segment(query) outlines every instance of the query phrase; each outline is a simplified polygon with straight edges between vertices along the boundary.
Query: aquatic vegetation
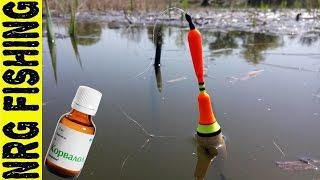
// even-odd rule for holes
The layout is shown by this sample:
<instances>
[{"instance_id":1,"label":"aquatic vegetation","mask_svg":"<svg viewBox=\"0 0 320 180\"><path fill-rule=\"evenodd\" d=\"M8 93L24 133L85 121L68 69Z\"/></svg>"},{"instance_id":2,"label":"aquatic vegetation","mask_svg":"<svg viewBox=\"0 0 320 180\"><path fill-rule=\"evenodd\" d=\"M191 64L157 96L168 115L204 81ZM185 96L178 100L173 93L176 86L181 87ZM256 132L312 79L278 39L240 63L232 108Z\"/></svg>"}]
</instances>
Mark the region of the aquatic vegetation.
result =
<instances>
[{"instance_id":1,"label":"aquatic vegetation","mask_svg":"<svg viewBox=\"0 0 320 180\"><path fill-rule=\"evenodd\" d=\"M51 41L51 37L50 39L48 35L48 45L50 53L51 58L51 62L53 70L55 82L57 83L57 57L56 44L52 39Z\"/></svg>"},{"instance_id":2,"label":"aquatic vegetation","mask_svg":"<svg viewBox=\"0 0 320 180\"><path fill-rule=\"evenodd\" d=\"M77 31L76 11L78 6L78 0L72 0L70 6L70 17L69 33L72 46L73 49L76 56L76 58L79 64L82 69L82 64L79 51L78 48Z\"/></svg>"},{"instance_id":3,"label":"aquatic vegetation","mask_svg":"<svg viewBox=\"0 0 320 180\"><path fill-rule=\"evenodd\" d=\"M76 13L78 5L78 1L76 0L72 0L70 6L69 4L70 10L70 19L69 34L70 36L74 36L75 38L76 34L76 29L77 31L76 24L77 24L76 21Z\"/></svg>"},{"instance_id":4,"label":"aquatic vegetation","mask_svg":"<svg viewBox=\"0 0 320 180\"><path fill-rule=\"evenodd\" d=\"M46 12L45 14L46 18L47 36L49 50L50 52L52 68L53 68L55 82L57 83L57 68L56 70L57 62L57 58L56 45L56 41L54 32L53 27L53 23L49 6L48 0L45 0L45 4Z\"/></svg>"},{"instance_id":5,"label":"aquatic vegetation","mask_svg":"<svg viewBox=\"0 0 320 180\"><path fill-rule=\"evenodd\" d=\"M70 36L70 40L71 40L72 47L76 56L76 58L78 62L79 63L81 68L82 68L82 63L80 55L78 48L78 42L75 36Z\"/></svg>"}]
</instances>

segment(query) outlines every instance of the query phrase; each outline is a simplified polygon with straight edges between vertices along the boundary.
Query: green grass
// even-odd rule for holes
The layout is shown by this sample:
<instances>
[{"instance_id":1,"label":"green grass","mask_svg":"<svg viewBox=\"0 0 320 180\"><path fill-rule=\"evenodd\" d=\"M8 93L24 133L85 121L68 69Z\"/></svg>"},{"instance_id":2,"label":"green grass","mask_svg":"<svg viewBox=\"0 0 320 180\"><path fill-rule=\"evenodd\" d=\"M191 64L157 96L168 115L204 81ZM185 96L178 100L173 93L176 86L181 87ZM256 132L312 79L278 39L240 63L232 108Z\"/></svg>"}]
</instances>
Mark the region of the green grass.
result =
<instances>
[{"instance_id":1,"label":"green grass","mask_svg":"<svg viewBox=\"0 0 320 180\"><path fill-rule=\"evenodd\" d=\"M81 68L82 68L82 65L80 55L78 48L77 35L77 26L76 17L76 13L78 6L78 0L71 0L70 9L70 17L69 34L71 42L76 58L79 63Z\"/></svg>"},{"instance_id":2,"label":"green grass","mask_svg":"<svg viewBox=\"0 0 320 180\"><path fill-rule=\"evenodd\" d=\"M48 0L45 0L45 4L46 12L45 16L46 16L47 37L49 50L51 59L51 62L54 74L55 81L57 84L57 76L56 63L57 65L56 41L53 26L53 21L52 19L50 10Z\"/></svg>"}]
</instances>

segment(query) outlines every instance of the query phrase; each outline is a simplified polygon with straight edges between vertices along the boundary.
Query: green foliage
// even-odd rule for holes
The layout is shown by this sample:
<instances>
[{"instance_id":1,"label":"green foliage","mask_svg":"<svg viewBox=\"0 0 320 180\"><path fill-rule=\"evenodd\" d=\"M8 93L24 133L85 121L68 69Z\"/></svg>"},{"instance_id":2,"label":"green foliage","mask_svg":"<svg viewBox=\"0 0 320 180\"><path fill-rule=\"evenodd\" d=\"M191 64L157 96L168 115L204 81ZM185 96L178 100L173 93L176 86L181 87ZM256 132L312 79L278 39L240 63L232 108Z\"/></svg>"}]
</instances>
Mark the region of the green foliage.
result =
<instances>
[{"instance_id":1,"label":"green foliage","mask_svg":"<svg viewBox=\"0 0 320 180\"><path fill-rule=\"evenodd\" d=\"M294 3L294 7L299 9L302 8L302 4L301 1L295 1Z\"/></svg>"},{"instance_id":2,"label":"green foliage","mask_svg":"<svg viewBox=\"0 0 320 180\"><path fill-rule=\"evenodd\" d=\"M130 0L130 11L133 12L134 8L134 0Z\"/></svg>"},{"instance_id":3,"label":"green foliage","mask_svg":"<svg viewBox=\"0 0 320 180\"><path fill-rule=\"evenodd\" d=\"M287 8L287 4L288 4L286 0L283 0L280 5L280 8L283 9Z\"/></svg>"},{"instance_id":4,"label":"green foliage","mask_svg":"<svg viewBox=\"0 0 320 180\"><path fill-rule=\"evenodd\" d=\"M269 8L269 4L267 3L261 2L260 5L260 9L265 10L263 11L267 11Z\"/></svg>"},{"instance_id":5,"label":"green foliage","mask_svg":"<svg viewBox=\"0 0 320 180\"><path fill-rule=\"evenodd\" d=\"M181 4L183 9L188 9L189 8L189 4L188 0L182 0Z\"/></svg>"}]
</instances>

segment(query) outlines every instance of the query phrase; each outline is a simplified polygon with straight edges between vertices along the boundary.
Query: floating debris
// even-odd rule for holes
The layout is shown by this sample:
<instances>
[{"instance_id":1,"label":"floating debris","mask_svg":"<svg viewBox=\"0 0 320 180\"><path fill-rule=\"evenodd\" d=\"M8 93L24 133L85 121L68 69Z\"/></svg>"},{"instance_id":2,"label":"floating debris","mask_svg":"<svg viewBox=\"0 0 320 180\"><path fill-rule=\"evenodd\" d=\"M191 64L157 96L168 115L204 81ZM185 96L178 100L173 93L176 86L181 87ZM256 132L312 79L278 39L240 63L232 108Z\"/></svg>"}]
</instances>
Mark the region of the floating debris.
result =
<instances>
[{"instance_id":1,"label":"floating debris","mask_svg":"<svg viewBox=\"0 0 320 180\"><path fill-rule=\"evenodd\" d=\"M316 162L310 158L307 158L303 157L298 159L300 160L300 161L309 165L313 166L315 170L318 170L318 167L316 165L312 164Z\"/></svg>"},{"instance_id":2,"label":"floating debris","mask_svg":"<svg viewBox=\"0 0 320 180\"><path fill-rule=\"evenodd\" d=\"M178 82L184 80L186 80L188 78L185 76L177 78L176 79L168 80L167 83L173 83Z\"/></svg>"},{"instance_id":3,"label":"floating debris","mask_svg":"<svg viewBox=\"0 0 320 180\"><path fill-rule=\"evenodd\" d=\"M257 76L263 72L264 70L263 69L259 70L250 71L244 76L240 77L232 76L227 78L231 81L228 82L234 83L236 81L243 81L248 80Z\"/></svg>"},{"instance_id":4,"label":"floating debris","mask_svg":"<svg viewBox=\"0 0 320 180\"><path fill-rule=\"evenodd\" d=\"M286 156L282 149L280 147L275 141L274 139L273 142L273 143L277 149L281 152L282 156L285 157Z\"/></svg>"},{"instance_id":5,"label":"floating debris","mask_svg":"<svg viewBox=\"0 0 320 180\"><path fill-rule=\"evenodd\" d=\"M221 53L227 51L231 51L234 49L230 48L224 48L222 49L218 49L210 51L213 53Z\"/></svg>"},{"instance_id":6,"label":"floating debris","mask_svg":"<svg viewBox=\"0 0 320 180\"><path fill-rule=\"evenodd\" d=\"M48 100L47 102L43 102L42 105L42 106L46 106L49 102Z\"/></svg>"},{"instance_id":7,"label":"floating debris","mask_svg":"<svg viewBox=\"0 0 320 180\"><path fill-rule=\"evenodd\" d=\"M320 94L316 93L318 94L314 94L313 92L312 96L319 98L320 98Z\"/></svg>"},{"instance_id":8,"label":"floating debris","mask_svg":"<svg viewBox=\"0 0 320 180\"><path fill-rule=\"evenodd\" d=\"M305 170L318 170L318 168L317 164L319 164L320 162L319 160L314 160L310 158L299 158L298 160L294 161L277 161L276 164L278 168L289 171L293 171L300 170L298 171Z\"/></svg>"},{"instance_id":9,"label":"floating debris","mask_svg":"<svg viewBox=\"0 0 320 180\"><path fill-rule=\"evenodd\" d=\"M259 64L264 65L266 65L267 66L279 68L284 69L295 70L307 72L319 72L319 70L306 69L302 67L296 67L286 66L273 64L263 63L263 62Z\"/></svg>"},{"instance_id":10,"label":"floating debris","mask_svg":"<svg viewBox=\"0 0 320 180\"><path fill-rule=\"evenodd\" d=\"M247 80L254 77L258 76L258 75L265 70L262 69L260 70L256 70L248 72L247 75L239 79L242 80Z\"/></svg>"},{"instance_id":11,"label":"floating debris","mask_svg":"<svg viewBox=\"0 0 320 180\"><path fill-rule=\"evenodd\" d=\"M138 78L147 72L148 72L148 70L152 67L153 63L151 62L146 68L145 70L135 76L135 78Z\"/></svg>"}]
</instances>

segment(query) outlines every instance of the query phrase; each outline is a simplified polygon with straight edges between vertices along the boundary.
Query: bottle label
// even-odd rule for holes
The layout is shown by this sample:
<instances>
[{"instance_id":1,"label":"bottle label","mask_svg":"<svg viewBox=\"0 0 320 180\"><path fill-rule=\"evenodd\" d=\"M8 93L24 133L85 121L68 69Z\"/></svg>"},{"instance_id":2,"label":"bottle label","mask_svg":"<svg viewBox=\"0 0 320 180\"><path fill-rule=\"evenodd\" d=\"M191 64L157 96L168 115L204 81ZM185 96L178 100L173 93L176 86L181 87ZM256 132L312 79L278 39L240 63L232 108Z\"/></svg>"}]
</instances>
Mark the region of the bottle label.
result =
<instances>
[{"instance_id":1,"label":"bottle label","mask_svg":"<svg viewBox=\"0 0 320 180\"><path fill-rule=\"evenodd\" d=\"M74 171L81 171L85 161L91 145L94 137L94 135L85 134L72 129L60 123L59 122L54 135L51 144L49 151L48 149L47 160L48 160L56 165L69 170Z\"/></svg>"}]
</instances>

